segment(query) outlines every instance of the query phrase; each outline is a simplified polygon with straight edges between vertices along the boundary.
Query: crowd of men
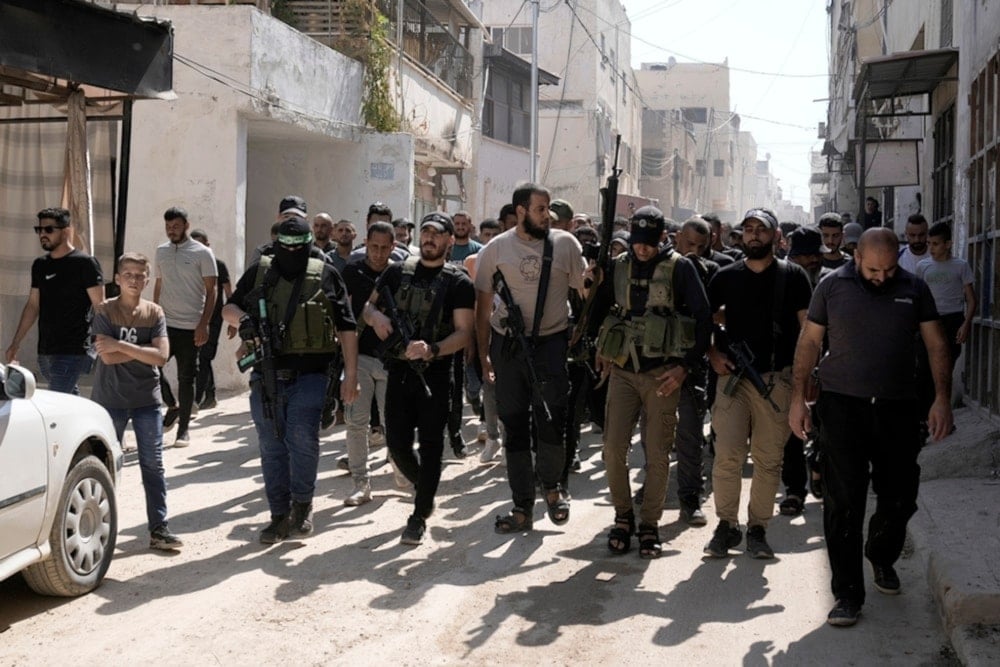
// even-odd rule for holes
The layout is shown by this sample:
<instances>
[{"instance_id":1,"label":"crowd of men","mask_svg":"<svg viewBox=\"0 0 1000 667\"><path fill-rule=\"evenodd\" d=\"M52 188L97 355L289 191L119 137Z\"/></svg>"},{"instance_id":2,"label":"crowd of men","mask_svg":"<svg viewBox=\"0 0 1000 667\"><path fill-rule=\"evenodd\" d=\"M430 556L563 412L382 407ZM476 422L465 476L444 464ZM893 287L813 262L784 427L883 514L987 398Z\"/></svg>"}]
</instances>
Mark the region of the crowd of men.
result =
<instances>
[{"instance_id":1,"label":"crowd of men","mask_svg":"<svg viewBox=\"0 0 1000 667\"><path fill-rule=\"evenodd\" d=\"M538 184L519 186L497 216L474 225L469 212L430 212L415 224L380 203L371 204L361 236L352 222L320 213L310 219L301 196L282 199L270 242L259 247L233 289L203 230L191 230L187 212L174 206L163 214L167 241L156 249L154 300L143 299L152 263L142 253L125 253L114 266L119 295L105 300L100 266L74 247L68 211L43 209L35 230L46 253L32 267L32 288L5 359L11 362L32 325L39 320L39 368L54 390L78 393L77 380L97 358L92 399L109 409L120 439L130 419L135 431L153 549L178 549L182 541L168 528L162 452L164 431L177 425L176 447L188 446L192 413L217 405L211 367L223 326L241 341L239 367L250 372L250 409L257 434L270 521L258 534L265 545L310 534L322 426L332 424L339 403L347 437L346 468L355 484L343 503L354 507L372 501L369 452L384 439L398 486L413 489L413 511L401 533L402 544L420 545L434 511L446 436L456 458L468 455L461 433L464 402L481 418L481 462L488 465L503 451L512 505L493 525L500 535L532 531L539 497L553 525L570 521L570 473L580 470L579 432L587 419L603 434L603 459L613 514L606 545L613 556L628 553L635 538L640 558L659 558L671 454L676 454L680 518L692 526L706 526L704 453L714 450L711 478L717 524L703 551L708 558L725 558L743 542L751 558L775 558L766 536L780 485L786 486L779 514L799 515L808 490L822 499L835 605L827 621L840 627L856 623L865 599L863 559L871 561L875 589L893 595L902 587L893 567L902 549L906 523L915 511L919 471L915 458L926 438L942 439L951 429L951 373L977 306L967 263L951 257L951 227L910 216L903 250L875 207L863 226L828 212L815 227L781 223L766 207L748 210L734 229L711 214L676 223L651 205L614 219L607 264L598 266L601 227ZM633 492L628 458L637 428L643 455L643 484ZM742 470L749 454L753 464L746 514L741 518ZM177 398L159 370L172 356L177 360ZM869 479L878 498L865 538L863 522Z\"/></svg>"}]
</instances>

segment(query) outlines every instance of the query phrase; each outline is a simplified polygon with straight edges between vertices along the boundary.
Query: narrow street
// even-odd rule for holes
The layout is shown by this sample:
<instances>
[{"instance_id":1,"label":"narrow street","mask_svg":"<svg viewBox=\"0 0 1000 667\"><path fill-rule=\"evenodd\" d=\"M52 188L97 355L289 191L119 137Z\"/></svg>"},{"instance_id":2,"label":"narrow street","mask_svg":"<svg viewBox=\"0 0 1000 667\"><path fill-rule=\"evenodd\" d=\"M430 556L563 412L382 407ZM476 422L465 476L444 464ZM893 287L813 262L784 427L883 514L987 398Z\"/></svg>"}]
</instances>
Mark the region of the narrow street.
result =
<instances>
[{"instance_id":1,"label":"narrow street","mask_svg":"<svg viewBox=\"0 0 1000 667\"><path fill-rule=\"evenodd\" d=\"M636 664L648 660L714 665L810 664L957 665L943 633L920 564L908 549L898 567L905 591L896 598L870 591L861 622L852 629L831 628L824 621L831 604L820 504L811 498L800 518L774 517L768 535L779 557L774 561L752 560L742 553L724 561L701 558L715 520L708 502L709 528L690 528L679 522L676 498L671 495L663 521L664 555L660 560L642 561L635 550L624 556L609 556L605 538L613 512L605 497L599 435L583 431L584 471L572 479L572 521L555 528L536 504L535 530L526 536L494 535L492 517L509 509L503 465L481 466L476 445L466 460L447 459L436 511L423 546L403 547L398 538L410 509L407 494L396 489L383 447L372 452L374 501L354 509L341 504L352 488L349 474L335 469L345 445L342 425L325 437L315 508L316 535L266 548L257 543L257 533L267 518L246 395L228 398L196 420L189 449L165 451L172 527L187 546L174 556L149 551L140 475L132 452L119 493L120 525L117 555L102 587L81 599L66 600L36 597L17 576L0 584L0 665L81 664L391 664ZM474 439L476 422L466 419L466 440Z\"/></svg>"}]
</instances>

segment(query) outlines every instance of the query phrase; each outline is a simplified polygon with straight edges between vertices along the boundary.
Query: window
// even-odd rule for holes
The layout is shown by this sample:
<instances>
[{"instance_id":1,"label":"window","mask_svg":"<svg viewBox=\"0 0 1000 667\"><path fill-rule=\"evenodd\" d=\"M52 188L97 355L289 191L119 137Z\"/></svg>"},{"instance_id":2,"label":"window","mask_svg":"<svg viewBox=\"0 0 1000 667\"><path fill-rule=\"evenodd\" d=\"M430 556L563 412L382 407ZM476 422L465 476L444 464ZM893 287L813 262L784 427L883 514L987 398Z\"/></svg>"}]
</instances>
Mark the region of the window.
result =
<instances>
[{"instance_id":1,"label":"window","mask_svg":"<svg viewBox=\"0 0 1000 667\"><path fill-rule=\"evenodd\" d=\"M530 112L525 106L529 99L528 83L511 78L508 74L494 70L490 74L483 106L482 125L482 133L488 137L517 146L528 147L530 142Z\"/></svg>"},{"instance_id":2,"label":"window","mask_svg":"<svg viewBox=\"0 0 1000 667\"><path fill-rule=\"evenodd\" d=\"M713 162L713 173L715 177L725 177L725 160L715 159Z\"/></svg>"},{"instance_id":3,"label":"window","mask_svg":"<svg viewBox=\"0 0 1000 667\"><path fill-rule=\"evenodd\" d=\"M641 160L641 176L646 177L658 177L662 176L665 159L665 151L662 149L642 149Z\"/></svg>"},{"instance_id":4,"label":"window","mask_svg":"<svg viewBox=\"0 0 1000 667\"><path fill-rule=\"evenodd\" d=\"M707 108L703 107L690 107L688 108L683 108L682 111L684 119L689 122L703 124L707 123Z\"/></svg>"},{"instance_id":5,"label":"window","mask_svg":"<svg viewBox=\"0 0 1000 667\"><path fill-rule=\"evenodd\" d=\"M495 27L491 29L491 35L494 41L513 53L520 55L526 55L530 56L532 52L532 28L529 26L511 26L513 27L501 28Z\"/></svg>"}]
</instances>

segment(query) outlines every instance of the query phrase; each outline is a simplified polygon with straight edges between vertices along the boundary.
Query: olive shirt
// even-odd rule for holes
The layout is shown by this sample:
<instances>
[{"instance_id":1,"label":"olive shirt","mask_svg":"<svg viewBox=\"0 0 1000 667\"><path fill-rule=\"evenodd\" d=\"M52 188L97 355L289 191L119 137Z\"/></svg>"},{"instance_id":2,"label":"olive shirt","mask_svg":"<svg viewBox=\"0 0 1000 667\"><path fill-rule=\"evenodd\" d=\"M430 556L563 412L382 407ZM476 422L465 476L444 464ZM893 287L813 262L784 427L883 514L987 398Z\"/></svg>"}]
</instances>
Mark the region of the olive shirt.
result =
<instances>
[{"instance_id":1,"label":"olive shirt","mask_svg":"<svg viewBox=\"0 0 1000 667\"><path fill-rule=\"evenodd\" d=\"M819 362L819 379L822 390L855 397L889 399L916 399L916 337L921 323L939 319L934 300L927 283L901 268L877 291L861 281L853 259L819 283L811 301L807 317L811 321L826 328L830 351Z\"/></svg>"}]
</instances>

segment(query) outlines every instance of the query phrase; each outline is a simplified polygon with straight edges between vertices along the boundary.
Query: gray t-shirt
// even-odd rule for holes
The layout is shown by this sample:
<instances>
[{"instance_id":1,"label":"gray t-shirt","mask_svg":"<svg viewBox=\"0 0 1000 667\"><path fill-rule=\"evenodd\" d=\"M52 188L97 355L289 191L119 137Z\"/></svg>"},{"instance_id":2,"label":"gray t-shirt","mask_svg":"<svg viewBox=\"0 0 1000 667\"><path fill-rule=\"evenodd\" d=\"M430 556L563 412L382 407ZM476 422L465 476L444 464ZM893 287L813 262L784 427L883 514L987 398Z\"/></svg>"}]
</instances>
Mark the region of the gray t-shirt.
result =
<instances>
[{"instance_id":1,"label":"gray t-shirt","mask_svg":"<svg viewBox=\"0 0 1000 667\"><path fill-rule=\"evenodd\" d=\"M135 360L108 365L98 358L91 399L106 408L129 409L141 408L161 404L161 394L159 380L159 369L155 366ZM103 334L118 340L125 340L140 346L150 345L155 338L167 336L166 322L161 306L142 299L135 311L121 306L117 297L105 301L96 307L91 329L91 334Z\"/></svg>"},{"instance_id":2,"label":"gray t-shirt","mask_svg":"<svg viewBox=\"0 0 1000 667\"><path fill-rule=\"evenodd\" d=\"M863 285L857 273L855 262L851 261L820 282L814 291L807 316L810 321L825 327L829 343L828 353L819 362L819 377L822 390L856 397L890 399L911 399L916 397L915 368L915 338L921 323L938 319L933 297L926 283L900 268L883 291L874 291Z\"/></svg>"},{"instance_id":3,"label":"gray t-shirt","mask_svg":"<svg viewBox=\"0 0 1000 667\"><path fill-rule=\"evenodd\" d=\"M934 297L938 312L942 315L958 313L964 313L966 304L964 291L965 286L973 284L973 276L970 266L964 259L950 258L944 261L937 261L932 258L928 258L921 261L917 266L916 275L927 283Z\"/></svg>"},{"instance_id":4,"label":"gray t-shirt","mask_svg":"<svg viewBox=\"0 0 1000 667\"><path fill-rule=\"evenodd\" d=\"M168 242L156 247L156 266L157 276L162 279L159 300L165 314L168 326L179 329L192 330L196 329L202 316L206 298L205 277L217 277L217 269L214 256L210 248L190 238L179 244Z\"/></svg>"},{"instance_id":5,"label":"gray t-shirt","mask_svg":"<svg viewBox=\"0 0 1000 667\"><path fill-rule=\"evenodd\" d=\"M475 284L478 291L489 292L493 290L492 283L494 272L499 268L510 288L515 302L520 306L528 334L531 332L541 270L544 241L540 239L523 240L517 234L517 228L513 228L495 237L478 254ZM553 245L553 255L550 278L539 333L542 337L567 329L570 312L567 297L570 288L582 288L586 266L582 254L582 248L575 236L565 231L552 229L549 234ZM493 329L499 333L505 333L500 322L507 314L505 305L500 304L494 311L490 321Z\"/></svg>"}]
</instances>

